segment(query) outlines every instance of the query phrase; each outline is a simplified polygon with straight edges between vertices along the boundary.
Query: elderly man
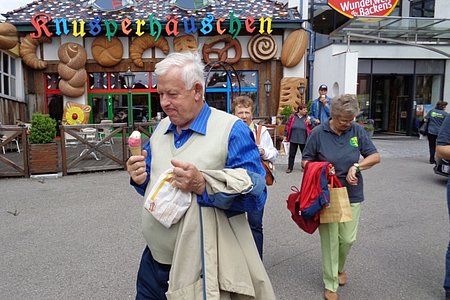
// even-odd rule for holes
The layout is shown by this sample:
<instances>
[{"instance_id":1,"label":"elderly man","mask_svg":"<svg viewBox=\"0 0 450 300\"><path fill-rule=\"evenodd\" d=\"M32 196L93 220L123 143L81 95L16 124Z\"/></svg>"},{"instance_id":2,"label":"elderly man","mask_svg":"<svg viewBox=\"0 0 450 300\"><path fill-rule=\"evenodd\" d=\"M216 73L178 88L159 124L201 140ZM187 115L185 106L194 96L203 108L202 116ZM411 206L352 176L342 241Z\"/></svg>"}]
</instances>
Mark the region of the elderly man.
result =
<instances>
[{"instance_id":1,"label":"elderly man","mask_svg":"<svg viewBox=\"0 0 450 300\"><path fill-rule=\"evenodd\" d=\"M232 294L240 294L258 299L275 299L272 287L258 254L244 212L262 209L265 201L259 196L265 189L264 171L260 163L258 150L248 127L236 117L209 107L204 101L204 67L197 53L172 53L156 65L157 87L161 106L167 117L161 121L150 140L143 148L142 155L131 156L127 162L127 170L131 178L131 183L139 193L146 198L161 174L170 168L173 176L171 183L174 188L192 195L192 203L182 219L168 228L163 226L145 207L142 213L143 234L147 244L142 257L137 279L137 299L202 299L205 294L210 298L228 297Z\"/></svg>"}]
</instances>

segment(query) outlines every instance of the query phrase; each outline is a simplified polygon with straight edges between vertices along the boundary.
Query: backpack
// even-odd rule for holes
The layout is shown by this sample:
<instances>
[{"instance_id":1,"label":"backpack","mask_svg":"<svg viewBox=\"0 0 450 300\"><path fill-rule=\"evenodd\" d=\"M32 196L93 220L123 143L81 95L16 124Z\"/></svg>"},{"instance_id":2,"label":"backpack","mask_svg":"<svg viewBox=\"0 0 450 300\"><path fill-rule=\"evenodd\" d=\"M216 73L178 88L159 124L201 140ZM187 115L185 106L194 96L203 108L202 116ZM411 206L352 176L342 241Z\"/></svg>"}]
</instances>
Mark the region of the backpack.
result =
<instances>
[{"instance_id":1,"label":"backpack","mask_svg":"<svg viewBox=\"0 0 450 300\"><path fill-rule=\"evenodd\" d=\"M287 208L291 213L291 217L293 220L301 229L310 234L314 233L320 224L320 212L323 207L329 204L330 195L329 194L328 185L330 170L333 166L327 162L308 162L305 167L300 190L294 186L290 187L292 192L288 197L287 202Z\"/></svg>"}]
</instances>

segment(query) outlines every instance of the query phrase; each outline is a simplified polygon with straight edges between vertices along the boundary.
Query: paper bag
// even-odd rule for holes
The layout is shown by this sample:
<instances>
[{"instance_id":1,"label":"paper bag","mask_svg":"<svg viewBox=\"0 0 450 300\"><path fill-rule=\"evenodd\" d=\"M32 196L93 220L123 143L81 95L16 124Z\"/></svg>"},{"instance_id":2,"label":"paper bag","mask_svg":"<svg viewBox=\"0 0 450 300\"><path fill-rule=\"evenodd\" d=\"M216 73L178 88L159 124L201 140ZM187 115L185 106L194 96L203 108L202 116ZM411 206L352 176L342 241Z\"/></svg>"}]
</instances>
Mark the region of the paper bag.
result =
<instances>
[{"instance_id":1,"label":"paper bag","mask_svg":"<svg viewBox=\"0 0 450 300\"><path fill-rule=\"evenodd\" d=\"M347 222L352 220L352 212L348 195L346 187L336 187L329 189L330 195L330 201L329 206L323 208L320 215L320 223L338 223Z\"/></svg>"},{"instance_id":2,"label":"paper bag","mask_svg":"<svg viewBox=\"0 0 450 300\"><path fill-rule=\"evenodd\" d=\"M173 176L172 169L169 169L160 175L160 176L145 200L144 206L148 212L164 226L169 229L172 224L177 223L184 215L190 206L192 199L192 193L184 192L172 186L171 182Z\"/></svg>"}]
</instances>

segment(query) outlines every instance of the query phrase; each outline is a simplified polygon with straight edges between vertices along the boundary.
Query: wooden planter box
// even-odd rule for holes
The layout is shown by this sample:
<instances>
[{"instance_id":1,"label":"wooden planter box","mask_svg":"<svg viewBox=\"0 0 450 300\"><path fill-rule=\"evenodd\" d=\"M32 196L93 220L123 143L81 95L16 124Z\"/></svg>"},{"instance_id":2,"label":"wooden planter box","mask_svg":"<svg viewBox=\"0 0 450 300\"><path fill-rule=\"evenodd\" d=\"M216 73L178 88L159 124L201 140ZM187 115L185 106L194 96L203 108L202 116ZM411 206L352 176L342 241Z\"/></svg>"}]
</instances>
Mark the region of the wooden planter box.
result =
<instances>
[{"instance_id":1,"label":"wooden planter box","mask_svg":"<svg viewBox=\"0 0 450 300\"><path fill-rule=\"evenodd\" d=\"M47 144L29 144L29 168L30 174L58 173L58 147L56 143L49 143Z\"/></svg>"}]
</instances>

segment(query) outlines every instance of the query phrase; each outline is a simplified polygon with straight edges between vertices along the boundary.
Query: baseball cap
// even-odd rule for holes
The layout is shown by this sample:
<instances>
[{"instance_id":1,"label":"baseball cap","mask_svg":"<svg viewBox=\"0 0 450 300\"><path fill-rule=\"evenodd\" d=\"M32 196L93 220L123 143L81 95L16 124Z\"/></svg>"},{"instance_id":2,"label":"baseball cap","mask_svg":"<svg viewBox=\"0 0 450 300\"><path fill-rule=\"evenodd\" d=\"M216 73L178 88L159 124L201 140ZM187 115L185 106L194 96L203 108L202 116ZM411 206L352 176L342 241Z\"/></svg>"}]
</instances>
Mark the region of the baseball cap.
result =
<instances>
[{"instance_id":1,"label":"baseball cap","mask_svg":"<svg viewBox=\"0 0 450 300\"><path fill-rule=\"evenodd\" d=\"M327 90L328 89L327 86L328 85L322 84L319 86L319 90Z\"/></svg>"}]
</instances>

